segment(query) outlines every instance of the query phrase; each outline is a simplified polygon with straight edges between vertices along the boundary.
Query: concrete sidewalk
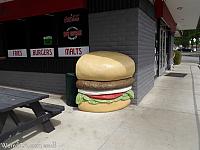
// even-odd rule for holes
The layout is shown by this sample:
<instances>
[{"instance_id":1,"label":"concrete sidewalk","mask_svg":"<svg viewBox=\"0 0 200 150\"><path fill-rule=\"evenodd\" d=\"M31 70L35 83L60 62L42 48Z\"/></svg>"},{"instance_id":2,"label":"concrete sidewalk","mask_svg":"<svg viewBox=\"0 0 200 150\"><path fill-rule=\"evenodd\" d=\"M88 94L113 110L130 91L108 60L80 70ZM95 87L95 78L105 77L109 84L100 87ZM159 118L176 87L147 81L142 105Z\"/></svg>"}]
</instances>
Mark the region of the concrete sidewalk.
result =
<instances>
[{"instance_id":1,"label":"concrete sidewalk","mask_svg":"<svg viewBox=\"0 0 200 150\"><path fill-rule=\"evenodd\" d=\"M184 78L162 76L156 79L154 87L138 106L131 105L125 109L119 111L108 113L101 113L101 114L81 112L65 105L60 99L50 98L46 100L56 104L62 104L66 106L66 111L52 120L53 124L56 126L56 130L48 134L41 132L40 127L37 127L26 132L22 135L18 135L3 144L22 143L13 149L25 150L29 149L38 150L117 150L199 150L200 132L199 112L200 108L200 71L197 64L191 63L184 63L175 67L172 72L183 73L188 73ZM29 118L32 115L24 113L19 110L18 112L25 119ZM11 149L12 145L11 147L6 149Z\"/></svg>"}]
</instances>

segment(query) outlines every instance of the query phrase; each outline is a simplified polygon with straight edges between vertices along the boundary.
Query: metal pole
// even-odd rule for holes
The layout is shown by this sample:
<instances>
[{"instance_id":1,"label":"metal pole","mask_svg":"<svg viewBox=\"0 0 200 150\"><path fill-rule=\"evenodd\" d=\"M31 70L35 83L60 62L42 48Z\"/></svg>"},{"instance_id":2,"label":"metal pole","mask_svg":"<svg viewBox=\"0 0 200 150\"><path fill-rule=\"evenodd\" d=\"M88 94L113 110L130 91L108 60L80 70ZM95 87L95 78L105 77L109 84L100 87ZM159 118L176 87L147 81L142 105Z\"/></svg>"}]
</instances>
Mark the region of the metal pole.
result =
<instances>
[{"instance_id":1,"label":"metal pole","mask_svg":"<svg viewBox=\"0 0 200 150\"><path fill-rule=\"evenodd\" d=\"M199 55L199 65L198 66L200 70L200 53Z\"/></svg>"},{"instance_id":2,"label":"metal pole","mask_svg":"<svg viewBox=\"0 0 200 150\"><path fill-rule=\"evenodd\" d=\"M200 64L200 53L199 55L199 66Z\"/></svg>"}]
</instances>

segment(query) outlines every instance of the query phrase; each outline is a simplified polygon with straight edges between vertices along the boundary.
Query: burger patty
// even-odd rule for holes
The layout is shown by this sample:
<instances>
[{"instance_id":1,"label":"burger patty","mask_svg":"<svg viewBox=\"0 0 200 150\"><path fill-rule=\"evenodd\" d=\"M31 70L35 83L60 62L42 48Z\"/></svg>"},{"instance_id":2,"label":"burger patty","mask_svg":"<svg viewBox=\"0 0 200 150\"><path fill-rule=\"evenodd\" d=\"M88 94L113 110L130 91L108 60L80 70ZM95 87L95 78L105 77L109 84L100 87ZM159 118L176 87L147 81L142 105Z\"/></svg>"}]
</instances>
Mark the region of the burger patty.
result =
<instances>
[{"instance_id":1,"label":"burger patty","mask_svg":"<svg viewBox=\"0 0 200 150\"><path fill-rule=\"evenodd\" d=\"M104 82L96 81L81 80L77 80L76 85L76 86L78 89L89 90L107 90L118 89L130 86L132 86L132 85L134 82L135 81L133 77L129 78L115 81L102 81Z\"/></svg>"}]
</instances>

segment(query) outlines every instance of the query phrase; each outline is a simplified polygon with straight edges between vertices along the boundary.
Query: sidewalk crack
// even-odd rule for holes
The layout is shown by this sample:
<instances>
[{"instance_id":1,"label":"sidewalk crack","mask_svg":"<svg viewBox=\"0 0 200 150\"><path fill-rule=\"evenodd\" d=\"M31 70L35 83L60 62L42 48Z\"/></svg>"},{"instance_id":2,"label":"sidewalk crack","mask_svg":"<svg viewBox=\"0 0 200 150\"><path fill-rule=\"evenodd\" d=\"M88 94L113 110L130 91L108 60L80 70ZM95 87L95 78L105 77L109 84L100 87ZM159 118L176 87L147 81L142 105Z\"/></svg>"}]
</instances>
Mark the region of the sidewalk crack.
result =
<instances>
[{"instance_id":1,"label":"sidewalk crack","mask_svg":"<svg viewBox=\"0 0 200 150\"><path fill-rule=\"evenodd\" d=\"M119 126L115 128L111 134L109 135L108 136L104 142L97 150L101 150L101 149L109 140L116 131L121 127L124 122L123 120L119 125Z\"/></svg>"}]
</instances>

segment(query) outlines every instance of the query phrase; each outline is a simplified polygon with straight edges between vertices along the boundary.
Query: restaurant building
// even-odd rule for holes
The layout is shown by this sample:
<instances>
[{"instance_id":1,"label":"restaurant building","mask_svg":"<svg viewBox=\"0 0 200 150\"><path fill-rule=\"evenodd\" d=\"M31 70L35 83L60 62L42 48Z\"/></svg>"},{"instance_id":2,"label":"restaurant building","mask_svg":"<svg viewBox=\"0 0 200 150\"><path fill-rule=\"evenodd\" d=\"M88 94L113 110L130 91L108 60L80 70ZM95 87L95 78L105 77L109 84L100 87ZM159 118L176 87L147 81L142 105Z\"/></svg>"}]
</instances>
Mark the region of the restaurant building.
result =
<instances>
[{"instance_id":1,"label":"restaurant building","mask_svg":"<svg viewBox=\"0 0 200 150\"><path fill-rule=\"evenodd\" d=\"M66 73L75 72L75 66L78 58L89 51L104 50L121 52L128 55L133 58L136 63L136 72L135 77L136 81L133 86L136 96L136 103L139 103L144 96L148 93L153 86L155 78L163 74L165 70L170 68L172 61L172 50L174 33L176 29L176 24L164 1L160 0L153 1L147 0L79 0L70 1L62 0L57 1L53 0L48 0L44 1L38 0L11 0L11 1L0 3L0 85L3 85L47 92L62 94L66 93L66 82L65 77Z\"/></svg>"}]
</instances>

